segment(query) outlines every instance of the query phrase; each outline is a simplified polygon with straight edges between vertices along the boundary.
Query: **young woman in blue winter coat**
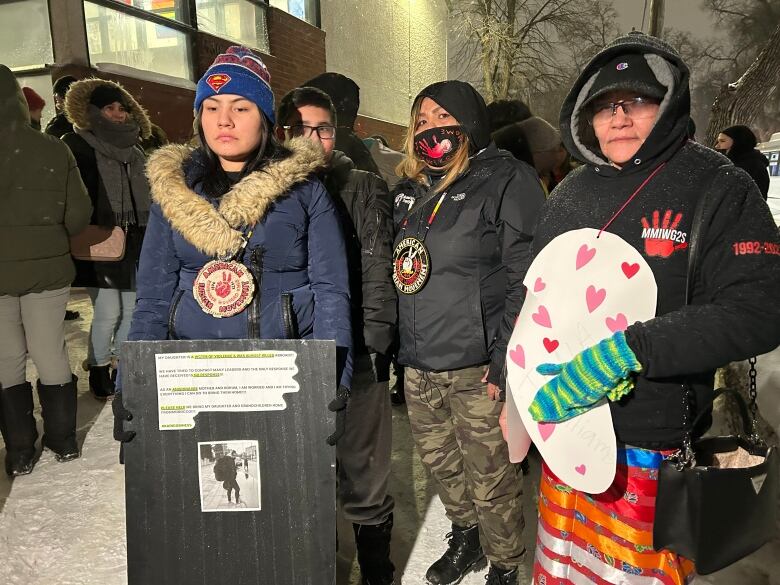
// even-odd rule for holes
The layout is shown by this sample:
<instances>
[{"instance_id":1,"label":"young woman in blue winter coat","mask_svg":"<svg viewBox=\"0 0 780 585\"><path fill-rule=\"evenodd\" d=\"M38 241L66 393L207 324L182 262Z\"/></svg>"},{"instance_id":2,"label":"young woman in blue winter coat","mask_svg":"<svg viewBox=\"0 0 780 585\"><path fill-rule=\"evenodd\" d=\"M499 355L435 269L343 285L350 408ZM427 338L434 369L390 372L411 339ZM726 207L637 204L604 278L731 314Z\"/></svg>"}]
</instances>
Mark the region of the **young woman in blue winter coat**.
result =
<instances>
[{"instance_id":1,"label":"young woman in blue winter coat","mask_svg":"<svg viewBox=\"0 0 780 585\"><path fill-rule=\"evenodd\" d=\"M270 132L274 122L274 101L268 72L261 60L246 48L232 47L218 57L198 83L195 102L196 125L202 145L198 148L176 145L161 148L150 158L147 171L150 180L153 203L141 255L137 284L137 303L128 340L280 338L335 339L340 357L338 367L339 386L349 387L351 375L351 336L349 289L345 247L336 210L326 190L311 173L324 164L321 152L304 138L283 148ZM122 420L129 420L119 395L114 402L116 440L128 441L133 434L122 430Z\"/></svg>"}]
</instances>

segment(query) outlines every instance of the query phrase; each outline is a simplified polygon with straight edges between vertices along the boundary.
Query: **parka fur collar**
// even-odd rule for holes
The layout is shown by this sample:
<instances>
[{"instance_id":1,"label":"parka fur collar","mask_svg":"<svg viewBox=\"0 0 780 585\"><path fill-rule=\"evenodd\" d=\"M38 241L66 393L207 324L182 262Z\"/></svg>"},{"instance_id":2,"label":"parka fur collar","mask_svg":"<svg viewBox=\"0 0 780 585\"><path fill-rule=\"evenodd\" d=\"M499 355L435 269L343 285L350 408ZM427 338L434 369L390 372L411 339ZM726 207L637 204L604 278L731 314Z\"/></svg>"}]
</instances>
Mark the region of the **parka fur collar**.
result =
<instances>
[{"instance_id":1,"label":"parka fur collar","mask_svg":"<svg viewBox=\"0 0 780 585\"><path fill-rule=\"evenodd\" d=\"M138 125L141 139L147 139L152 135L151 122L146 111L135 99L131 94L120 85L112 81L96 78L90 78L72 83L66 94L64 108L67 118L72 122L74 126L82 130L89 130L91 126L88 114L88 108L93 91L100 85L108 85L118 88L124 96L128 112Z\"/></svg>"},{"instance_id":2,"label":"parka fur collar","mask_svg":"<svg viewBox=\"0 0 780 585\"><path fill-rule=\"evenodd\" d=\"M287 158L269 163L265 168L248 175L235 184L221 199L217 209L206 199L187 186L184 168L195 148L182 145L171 145L160 148L152 154L148 161L147 170L153 200L160 205L163 215L178 232L191 244L206 255L220 257L231 255L238 251L243 242L243 235L239 228L250 226L262 221L273 202L286 194L295 185L303 181L324 164L324 157L320 149L306 138L295 138L285 145L293 152Z\"/></svg>"}]
</instances>

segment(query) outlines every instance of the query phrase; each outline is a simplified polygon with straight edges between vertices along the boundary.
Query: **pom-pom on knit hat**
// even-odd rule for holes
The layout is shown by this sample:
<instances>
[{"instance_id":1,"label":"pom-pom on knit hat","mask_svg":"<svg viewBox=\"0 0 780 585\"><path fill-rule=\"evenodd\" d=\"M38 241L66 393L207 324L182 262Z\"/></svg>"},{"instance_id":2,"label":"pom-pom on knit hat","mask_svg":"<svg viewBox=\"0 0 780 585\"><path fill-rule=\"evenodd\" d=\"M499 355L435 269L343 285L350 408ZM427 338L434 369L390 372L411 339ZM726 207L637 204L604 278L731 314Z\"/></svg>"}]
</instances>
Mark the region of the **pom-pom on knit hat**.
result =
<instances>
[{"instance_id":1,"label":"pom-pom on knit hat","mask_svg":"<svg viewBox=\"0 0 780 585\"><path fill-rule=\"evenodd\" d=\"M194 107L196 112L200 110L203 101L208 98L220 94L228 94L239 95L255 103L273 125L275 121L275 110L274 97L270 84L270 73L261 59L248 48L239 46L230 46L225 53L218 55L212 64L199 81L197 85Z\"/></svg>"}]
</instances>

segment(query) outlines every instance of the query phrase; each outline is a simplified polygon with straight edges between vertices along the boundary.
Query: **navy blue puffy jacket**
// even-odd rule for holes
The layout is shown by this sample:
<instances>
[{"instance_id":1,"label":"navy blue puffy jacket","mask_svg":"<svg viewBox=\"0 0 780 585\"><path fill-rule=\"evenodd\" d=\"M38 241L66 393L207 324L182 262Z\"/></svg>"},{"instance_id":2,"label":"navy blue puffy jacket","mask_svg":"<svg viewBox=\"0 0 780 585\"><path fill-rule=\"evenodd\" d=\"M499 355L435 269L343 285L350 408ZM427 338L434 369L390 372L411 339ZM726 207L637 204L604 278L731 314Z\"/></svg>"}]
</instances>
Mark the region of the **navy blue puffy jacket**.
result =
<instances>
[{"instance_id":1,"label":"navy blue puffy jacket","mask_svg":"<svg viewBox=\"0 0 780 585\"><path fill-rule=\"evenodd\" d=\"M340 384L350 386L352 365L349 283L345 246L337 212L324 186L310 174L321 164L321 154L305 141L296 141L291 145L292 155L242 179L217 204L201 195L201 181L205 171L201 151L181 146L163 147L150 158L147 169L154 201L141 254L137 290L137 302L128 339L132 341L172 339L237 339L253 337L268 339L335 339L339 356L338 372ZM261 278L256 303L231 318L216 318L204 312L193 297L192 286L198 271L209 261L237 250L241 242L241 226L256 226L242 256L242 262Z\"/></svg>"}]
</instances>

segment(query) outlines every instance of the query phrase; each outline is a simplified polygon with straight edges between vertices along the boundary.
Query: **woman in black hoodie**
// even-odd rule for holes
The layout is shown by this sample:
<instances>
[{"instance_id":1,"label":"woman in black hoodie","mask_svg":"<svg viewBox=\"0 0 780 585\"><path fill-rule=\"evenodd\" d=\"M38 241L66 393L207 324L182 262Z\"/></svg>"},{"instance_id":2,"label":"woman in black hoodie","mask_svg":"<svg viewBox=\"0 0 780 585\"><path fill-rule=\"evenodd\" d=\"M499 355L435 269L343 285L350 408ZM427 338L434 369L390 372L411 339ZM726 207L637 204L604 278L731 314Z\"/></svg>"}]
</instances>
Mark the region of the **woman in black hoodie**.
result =
<instances>
[{"instance_id":1,"label":"woman in black hoodie","mask_svg":"<svg viewBox=\"0 0 780 585\"><path fill-rule=\"evenodd\" d=\"M765 155L755 149L757 142L756 136L747 126L737 125L722 130L717 136L715 150L725 155L738 167L746 171L757 184L764 200L767 200L769 186L768 161Z\"/></svg>"},{"instance_id":2,"label":"woman in black hoodie","mask_svg":"<svg viewBox=\"0 0 780 585\"><path fill-rule=\"evenodd\" d=\"M399 291L399 363L405 366L405 389L412 433L426 467L431 471L452 525L448 550L428 571L426 577L433 585L458 582L486 556L491 562L488 584L517 584L523 556L522 529L521 477L510 461L498 427L499 399L506 344L524 296L523 277L536 218L545 196L535 171L491 143L485 104L481 96L466 82L446 81L427 86L414 101L401 169L403 177L394 190L395 217L399 232L395 240L393 279Z\"/></svg>"},{"instance_id":3,"label":"woman in black hoodie","mask_svg":"<svg viewBox=\"0 0 780 585\"><path fill-rule=\"evenodd\" d=\"M771 214L750 177L711 150L687 139L690 104L687 67L673 49L655 37L632 33L613 42L593 58L576 81L561 109L560 128L566 149L586 164L570 173L555 190L540 215L533 245L534 256L559 235L585 227L612 232L643 255L657 282L656 317L633 324L579 353L539 390L529 410L536 421L561 422L608 398L618 445L616 480L603 494L586 494L568 486L544 465L539 500L539 523L533 582L563 584L588 582L676 584L690 582L694 564L668 551L654 552L652 534L658 473L662 459L681 447L688 416L695 417L711 397L715 368L772 350L780 341L780 308L775 297L780 284L780 241ZM691 302L686 304L686 280L693 211L701 197L706 198L696 247L699 267L692 282ZM694 437L704 433L711 419L696 428Z\"/></svg>"}]
</instances>

